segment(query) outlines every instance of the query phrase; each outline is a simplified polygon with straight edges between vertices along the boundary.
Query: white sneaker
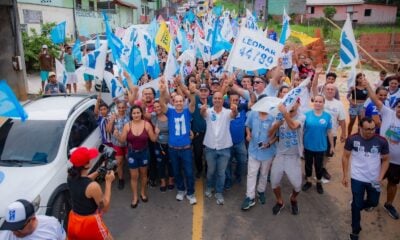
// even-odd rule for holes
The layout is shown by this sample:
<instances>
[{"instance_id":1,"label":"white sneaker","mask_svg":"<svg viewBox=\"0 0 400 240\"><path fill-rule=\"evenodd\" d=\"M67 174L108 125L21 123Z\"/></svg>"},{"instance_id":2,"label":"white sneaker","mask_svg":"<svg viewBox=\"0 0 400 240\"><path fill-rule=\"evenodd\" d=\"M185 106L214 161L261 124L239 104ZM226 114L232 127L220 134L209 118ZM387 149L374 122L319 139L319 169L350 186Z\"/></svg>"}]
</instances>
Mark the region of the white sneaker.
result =
<instances>
[{"instance_id":1,"label":"white sneaker","mask_svg":"<svg viewBox=\"0 0 400 240\"><path fill-rule=\"evenodd\" d=\"M224 205L224 198L222 194L221 193L217 193L215 194L216 200L217 205Z\"/></svg>"},{"instance_id":2,"label":"white sneaker","mask_svg":"<svg viewBox=\"0 0 400 240\"><path fill-rule=\"evenodd\" d=\"M176 196L176 200L178 201L182 201L184 198L186 194L186 192L184 191L178 191L178 192Z\"/></svg>"},{"instance_id":3,"label":"white sneaker","mask_svg":"<svg viewBox=\"0 0 400 240\"><path fill-rule=\"evenodd\" d=\"M207 188L205 192L205 196L209 198L213 197L212 196L212 188Z\"/></svg>"},{"instance_id":4,"label":"white sneaker","mask_svg":"<svg viewBox=\"0 0 400 240\"><path fill-rule=\"evenodd\" d=\"M193 205L197 203L197 202L196 198L194 194L190 195L186 195L186 197L189 201L191 205Z\"/></svg>"}]
</instances>

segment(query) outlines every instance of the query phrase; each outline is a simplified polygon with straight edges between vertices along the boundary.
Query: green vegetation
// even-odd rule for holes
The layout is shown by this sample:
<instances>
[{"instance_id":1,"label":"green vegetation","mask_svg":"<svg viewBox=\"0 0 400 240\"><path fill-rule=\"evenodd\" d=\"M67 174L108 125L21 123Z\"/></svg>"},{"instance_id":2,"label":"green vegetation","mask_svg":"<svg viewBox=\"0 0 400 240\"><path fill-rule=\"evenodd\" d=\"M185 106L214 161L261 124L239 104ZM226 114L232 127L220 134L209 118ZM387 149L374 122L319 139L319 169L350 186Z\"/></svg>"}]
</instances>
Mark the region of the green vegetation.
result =
<instances>
[{"instance_id":1,"label":"green vegetation","mask_svg":"<svg viewBox=\"0 0 400 240\"><path fill-rule=\"evenodd\" d=\"M26 32L22 32L22 38L23 42L24 54L26 66L28 71L39 70L38 56L41 50L41 46L45 44L48 46L49 51L52 56L56 57L58 52L59 48L58 46L53 44L49 37L49 33L52 28L57 24L53 22L51 23L46 23L42 25L42 31L39 35L35 29L30 29L30 35Z\"/></svg>"}]
</instances>

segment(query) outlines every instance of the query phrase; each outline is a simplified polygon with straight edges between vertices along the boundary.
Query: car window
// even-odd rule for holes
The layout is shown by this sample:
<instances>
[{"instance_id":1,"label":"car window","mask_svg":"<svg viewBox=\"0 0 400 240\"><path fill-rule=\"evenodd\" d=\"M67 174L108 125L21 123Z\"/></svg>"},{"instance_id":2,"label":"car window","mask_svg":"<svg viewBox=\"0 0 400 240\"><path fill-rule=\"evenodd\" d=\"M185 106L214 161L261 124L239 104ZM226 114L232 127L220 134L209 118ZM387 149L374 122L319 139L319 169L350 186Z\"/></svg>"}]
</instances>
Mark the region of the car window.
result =
<instances>
[{"instance_id":1,"label":"car window","mask_svg":"<svg viewBox=\"0 0 400 240\"><path fill-rule=\"evenodd\" d=\"M80 146L84 141L97 127L97 123L94 112L94 106L92 106L79 115L73 124L69 135L68 146L68 151L73 148Z\"/></svg>"},{"instance_id":2,"label":"car window","mask_svg":"<svg viewBox=\"0 0 400 240\"><path fill-rule=\"evenodd\" d=\"M0 166L12 166L17 165L21 166L33 164L45 164L53 161L56 157L65 127L66 120L27 120L24 122L14 119L3 119L0 124Z\"/></svg>"}]
</instances>

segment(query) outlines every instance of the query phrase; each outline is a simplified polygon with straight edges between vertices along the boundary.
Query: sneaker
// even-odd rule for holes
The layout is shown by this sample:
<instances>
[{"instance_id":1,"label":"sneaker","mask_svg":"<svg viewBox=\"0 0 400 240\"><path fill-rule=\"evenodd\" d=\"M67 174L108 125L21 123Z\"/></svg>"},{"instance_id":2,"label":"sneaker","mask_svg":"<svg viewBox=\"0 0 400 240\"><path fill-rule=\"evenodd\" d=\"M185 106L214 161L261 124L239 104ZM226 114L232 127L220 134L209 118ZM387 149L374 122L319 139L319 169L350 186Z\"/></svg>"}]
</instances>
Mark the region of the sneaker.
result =
<instances>
[{"instance_id":1,"label":"sneaker","mask_svg":"<svg viewBox=\"0 0 400 240\"><path fill-rule=\"evenodd\" d=\"M324 192L322 185L321 181L320 183L319 181L316 185L317 191L319 194L323 194Z\"/></svg>"},{"instance_id":2,"label":"sneaker","mask_svg":"<svg viewBox=\"0 0 400 240\"><path fill-rule=\"evenodd\" d=\"M184 198L186 194L186 192L184 191L178 191L178 192L176 196L176 200L178 201L182 201Z\"/></svg>"},{"instance_id":3,"label":"sneaker","mask_svg":"<svg viewBox=\"0 0 400 240\"><path fill-rule=\"evenodd\" d=\"M374 207L368 207L363 209L367 212L372 212L374 209Z\"/></svg>"},{"instance_id":4,"label":"sneaker","mask_svg":"<svg viewBox=\"0 0 400 240\"><path fill-rule=\"evenodd\" d=\"M325 179L330 180L331 179L331 175L327 172L326 168L323 168L322 171L322 175Z\"/></svg>"},{"instance_id":5,"label":"sneaker","mask_svg":"<svg viewBox=\"0 0 400 240\"><path fill-rule=\"evenodd\" d=\"M247 210L251 208L251 207L255 205L255 200L253 199L248 198L250 197L246 197L241 206L242 211L243 210Z\"/></svg>"},{"instance_id":6,"label":"sneaker","mask_svg":"<svg viewBox=\"0 0 400 240\"><path fill-rule=\"evenodd\" d=\"M212 196L212 188L208 188L208 186L205 192L205 196L209 198L213 197Z\"/></svg>"},{"instance_id":7,"label":"sneaker","mask_svg":"<svg viewBox=\"0 0 400 240\"><path fill-rule=\"evenodd\" d=\"M388 212L389 216L396 220L400 219L399 218L399 215L397 211L393 205L388 203L385 203L384 206L385 210Z\"/></svg>"},{"instance_id":8,"label":"sneaker","mask_svg":"<svg viewBox=\"0 0 400 240\"><path fill-rule=\"evenodd\" d=\"M124 189L125 182L124 179L119 179L118 182L118 189L120 190Z\"/></svg>"},{"instance_id":9,"label":"sneaker","mask_svg":"<svg viewBox=\"0 0 400 240\"><path fill-rule=\"evenodd\" d=\"M222 194L223 193L217 193L215 194L216 200L217 205L223 205L224 203L224 198Z\"/></svg>"},{"instance_id":10,"label":"sneaker","mask_svg":"<svg viewBox=\"0 0 400 240\"><path fill-rule=\"evenodd\" d=\"M359 235L357 234L351 233L349 239L350 240L358 240L359 239Z\"/></svg>"},{"instance_id":11,"label":"sneaker","mask_svg":"<svg viewBox=\"0 0 400 240\"><path fill-rule=\"evenodd\" d=\"M196 198L194 194L190 195L186 195L186 197L189 201L191 205L193 205L197 203L197 202Z\"/></svg>"},{"instance_id":12,"label":"sneaker","mask_svg":"<svg viewBox=\"0 0 400 240\"><path fill-rule=\"evenodd\" d=\"M282 204L276 203L272 210L273 211L273 215L278 215L283 208L284 208L284 204Z\"/></svg>"},{"instance_id":13,"label":"sneaker","mask_svg":"<svg viewBox=\"0 0 400 240\"><path fill-rule=\"evenodd\" d=\"M297 201L291 201L291 211L292 215L297 215L299 214L299 210L298 206Z\"/></svg>"},{"instance_id":14,"label":"sneaker","mask_svg":"<svg viewBox=\"0 0 400 240\"><path fill-rule=\"evenodd\" d=\"M257 191L258 200L259 200L262 205L264 205L266 203L266 199L265 194L264 192L259 192Z\"/></svg>"},{"instance_id":15,"label":"sneaker","mask_svg":"<svg viewBox=\"0 0 400 240\"><path fill-rule=\"evenodd\" d=\"M312 183L307 181L303 186L302 189L302 191L307 191L310 187L311 189Z\"/></svg>"}]
</instances>

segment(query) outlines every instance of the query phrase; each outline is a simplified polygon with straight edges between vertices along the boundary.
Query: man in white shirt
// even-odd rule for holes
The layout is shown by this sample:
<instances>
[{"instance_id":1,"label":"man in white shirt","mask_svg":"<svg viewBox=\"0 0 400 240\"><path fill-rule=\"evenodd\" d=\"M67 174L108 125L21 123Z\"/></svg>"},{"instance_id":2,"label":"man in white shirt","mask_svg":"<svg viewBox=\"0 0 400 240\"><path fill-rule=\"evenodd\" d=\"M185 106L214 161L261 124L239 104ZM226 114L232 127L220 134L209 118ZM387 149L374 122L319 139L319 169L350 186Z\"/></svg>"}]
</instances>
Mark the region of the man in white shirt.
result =
<instances>
[{"instance_id":1,"label":"man in white shirt","mask_svg":"<svg viewBox=\"0 0 400 240\"><path fill-rule=\"evenodd\" d=\"M30 240L48 240L46 239L62 240L66 239L66 234L63 228L56 218L42 215L35 216L35 212L33 204L26 200L20 199L10 204L7 208L6 216L5 217L5 221L0 228L0 239L5 240L15 240L19 239Z\"/></svg>"},{"instance_id":2,"label":"man in white shirt","mask_svg":"<svg viewBox=\"0 0 400 240\"><path fill-rule=\"evenodd\" d=\"M346 139L346 121L345 123L346 115L345 110L342 102L335 98L336 89L335 84L329 83L325 85L324 89L325 101L324 110L331 115L332 123L332 131L334 139L333 140L335 146L336 144L338 127L340 126L341 129L340 142L344 142ZM323 170L323 177L329 180L331 177L326 168L327 157L331 157L334 155L327 152L323 164L324 165ZM329 142L328 140L328 149L330 149Z\"/></svg>"},{"instance_id":3,"label":"man in white shirt","mask_svg":"<svg viewBox=\"0 0 400 240\"><path fill-rule=\"evenodd\" d=\"M230 133L230 121L236 117L237 113L237 107L235 104L231 104L230 110L223 107L223 94L220 92L216 92L213 96L213 107L208 108L207 103L203 104L200 111L206 122L206 131L203 143L205 146L205 156L207 163L207 188L205 194L208 198L212 196L212 188L215 182L216 201L218 205L223 205L224 203L223 193L225 180L225 172L230 156L230 149L233 145Z\"/></svg>"}]
</instances>

